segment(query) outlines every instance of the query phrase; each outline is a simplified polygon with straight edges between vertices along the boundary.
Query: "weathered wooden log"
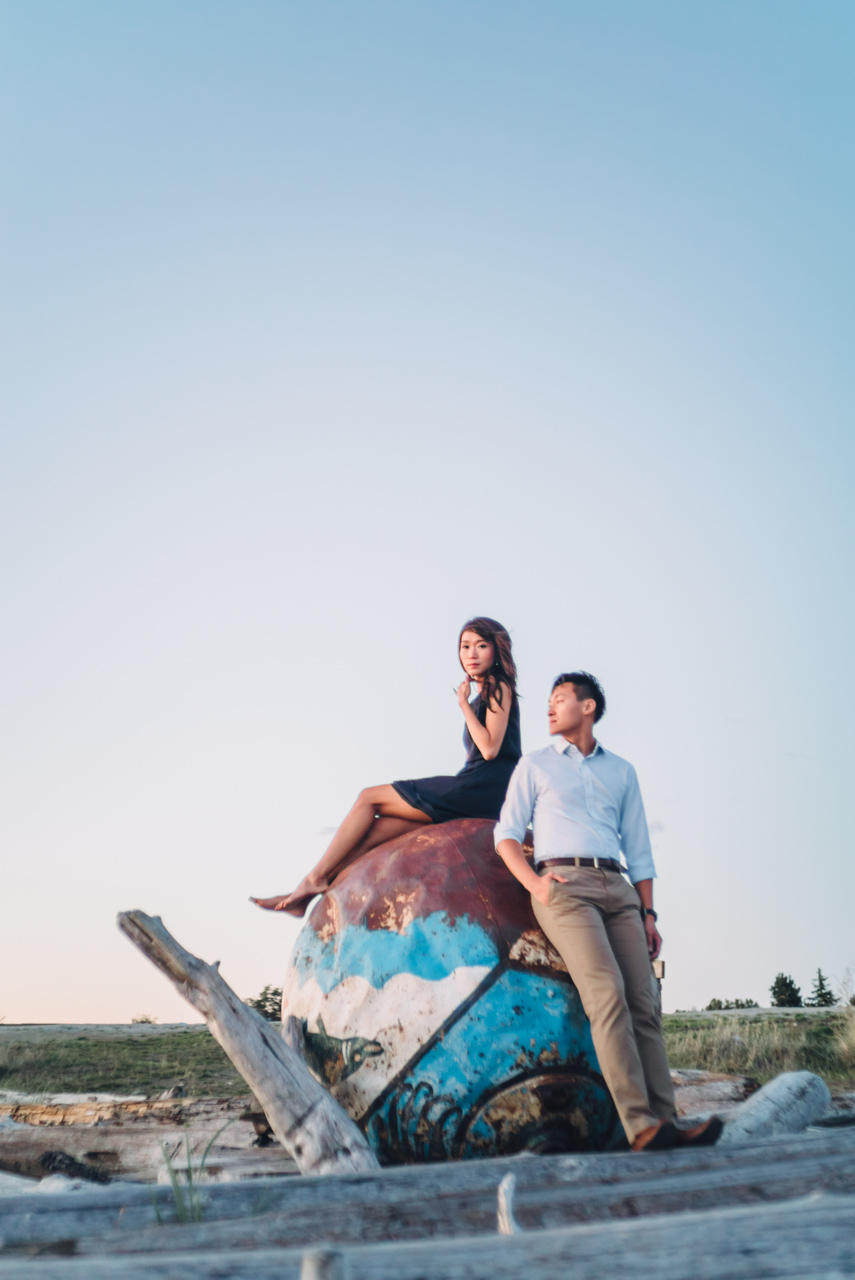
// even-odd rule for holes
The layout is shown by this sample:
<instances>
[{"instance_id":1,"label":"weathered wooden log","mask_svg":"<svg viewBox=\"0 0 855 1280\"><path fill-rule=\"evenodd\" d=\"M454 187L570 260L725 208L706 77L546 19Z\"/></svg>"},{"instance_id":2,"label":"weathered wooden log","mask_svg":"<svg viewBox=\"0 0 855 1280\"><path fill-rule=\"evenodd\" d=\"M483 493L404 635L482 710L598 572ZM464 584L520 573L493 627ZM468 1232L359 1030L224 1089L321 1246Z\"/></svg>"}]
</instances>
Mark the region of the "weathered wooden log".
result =
<instances>
[{"instance_id":1,"label":"weathered wooden log","mask_svg":"<svg viewBox=\"0 0 855 1280\"><path fill-rule=\"evenodd\" d=\"M348 1280L520 1280L552 1280L557 1275L572 1275L573 1280L603 1280L604 1276L632 1275L635 1280L719 1280L749 1280L768 1276L841 1277L855 1271L855 1196L815 1196L802 1201L593 1225L567 1229L526 1232L513 1236L476 1237L405 1244L399 1242L338 1250ZM115 1258L30 1257L0 1262L1 1280L222 1280L301 1280L305 1251L290 1249L224 1252Z\"/></svg>"},{"instance_id":2,"label":"weathered wooden log","mask_svg":"<svg viewBox=\"0 0 855 1280\"><path fill-rule=\"evenodd\" d=\"M400 1187L397 1172L379 1179L335 1179L311 1180L318 1194L311 1205L291 1203L278 1212L264 1212L269 1183L260 1188L254 1205L243 1201L245 1218L213 1222L211 1204L204 1208L205 1226L161 1226L140 1231L110 1229L106 1215L100 1214L102 1234L78 1236L75 1250L86 1254L187 1251L210 1247L256 1249L327 1244L346 1245L377 1241L495 1233L498 1191L502 1184L463 1190L453 1185L420 1187L417 1178ZM571 1224L792 1198L814 1190L855 1191L855 1142L819 1153L810 1139L811 1158L771 1159L761 1162L720 1161L717 1168L693 1168L684 1161L664 1165L669 1153L646 1157L615 1157L587 1176L574 1169L553 1169L551 1178L540 1168L551 1160L500 1162L514 1164L514 1184L511 1205L514 1220L522 1229L553 1228ZM44 1220L34 1233L32 1218L0 1217L0 1244L16 1245L74 1238L74 1220L64 1213L54 1218L52 1234L46 1235Z\"/></svg>"},{"instance_id":3,"label":"weathered wooden log","mask_svg":"<svg viewBox=\"0 0 855 1280\"><path fill-rule=\"evenodd\" d=\"M171 1158L169 1168L164 1161L158 1168L156 1180L161 1185L171 1185L170 1167L180 1183L188 1182L188 1173L196 1187L218 1182L231 1184L237 1181L266 1181L273 1178L299 1175L299 1170L282 1146L277 1143L268 1147L251 1151L239 1151L214 1145L208 1151L202 1167L198 1152L192 1152L189 1163L185 1154Z\"/></svg>"},{"instance_id":4,"label":"weathered wooden log","mask_svg":"<svg viewBox=\"0 0 855 1280\"><path fill-rule=\"evenodd\" d=\"M7 1119L16 1124L49 1128L78 1129L95 1125L119 1125L132 1127L141 1123L181 1126L193 1124L194 1129L208 1120L221 1126L230 1120L241 1118L247 1111L246 1098L212 1099L181 1098L163 1099L136 1098L100 1100L83 1095L73 1102L44 1101L30 1095L21 1095L17 1102L0 1103L0 1124ZM255 1135L247 1128L245 1145L250 1145Z\"/></svg>"},{"instance_id":5,"label":"weathered wooden log","mask_svg":"<svg viewBox=\"0 0 855 1280\"><path fill-rule=\"evenodd\" d=\"M34 1189L30 1178L0 1171L0 1195L18 1195L25 1194Z\"/></svg>"},{"instance_id":6,"label":"weathered wooden log","mask_svg":"<svg viewBox=\"0 0 855 1280\"><path fill-rule=\"evenodd\" d=\"M411 1232L414 1236L495 1231L496 1191L505 1174L514 1173L520 1200L536 1204L554 1191L559 1200L569 1191L584 1205L589 1189L612 1188L616 1201L622 1197L632 1212L631 1191L654 1179L660 1187L659 1205L667 1191L707 1172L721 1175L724 1185L753 1185L762 1196L767 1165L799 1175L800 1170L826 1167L828 1161L844 1173L855 1164L855 1131L835 1130L737 1147L662 1152L645 1155L603 1155L509 1158L445 1165L397 1168L373 1175L282 1179L201 1187L202 1218L210 1232L224 1231L223 1248L230 1228L256 1225L266 1231L278 1214L277 1238L309 1244L336 1222L345 1234L357 1223L357 1239L381 1239ZM36 1193L0 1200L0 1244L35 1245L72 1239L88 1250L87 1240L112 1231L134 1234L163 1221L155 1233L164 1241L177 1217L172 1195L165 1189L116 1184L92 1194L83 1192L48 1202ZM184 1243L191 1244L194 1226L181 1229ZM295 1236L280 1235L292 1223ZM526 1207L526 1225L534 1223Z\"/></svg>"},{"instance_id":7,"label":"weathered wooden log","mask_svg":"<svg viewBox=\"0 0 855 1280\"><path fill-rule=\"evenodd\" d=\"M27 1178L41 1178L51 1171L50 1157L60 1155L81 1165L76 1175L98 1181L104 1176L150 1183L162 1181L165 1169L164 1149L176 1169L186 1168L188 1139L193 1169L197 1171L206 1148L205 1175L208 1181L247 1178L262 1178L299 1173L296 1164L279 1144L261 1149L244 1149L217 1144L208 1148L217 1131L207 1126L186 1130L157 1125L140 1125L129 1131L108 1127L77 1130L46 1128L0 1131L0 1174L14 1174Z\"/></svg>"},{"instance_id":8,"label":"weathered wooden log","mask_svg":"<svg viewBox=\"0 0 855 1280\"><path fill-rule=\"evenodd\" d=\"M579 1224L791 1200L815 1191L855 1194L855 1158L847 1156L788 1165L770 1164L756 1166L747 1177L737 1168L684 1174L681 1178L648 1177L623 1184L609 1182L531 1189L501 1183L497 1194L441 1195L428 1204L417 1199L393 1206L368 1202L331 1216L328 1210L317 1209L311 1214L279 1213L241 1222L150 1228L140 1234L110 1233L81 1242L78 1251L94 1254L187 1251L210 1247L256 1249L327 1243L343 1246L392 1240L407 1241L496 1232L498 1218L500 1235Z\"/></svg>"},{"instance_id":9,"label":"weathered wooden log","mask_svg":"<svg viewBox=\"0 0 855 1280\"><path fill-rule=\"evenodd\" d=\"M781 1073L732 1111L727 1119L720 1143L728 1145L803 1131L814 1121L831 1111L831 1094L826 1084L819 1076L807 1071Z\"/></svg>"},{"instance_id":10,"label":"weathered wooden log","mask_svg":"<svg viewBox=\"0 0 855 1280\"><path fill-rule=\"evenodd\" d=\"M264 1150L252 1147L255 1131L250 1123L239 1120L242 1108L238 1106L207 1109L202 1106L188 1110L183 1124L180 1115L169 1124L167 1112L162 1120L126 1120L122 1123L58 1124L16 1124L0 1127L0 1171L32 1177L45 1177L44 1157L49 1153L60 1152L86 1166L96 1175L104 1173L112 1177L155 1181L164 1165L164 1148L171 1159L186 1160L187 1144L196 1164L212 1139L217 1139L216 1149L210 1152L206 1165L213 1171L214 1163L228 1154L243 1153L247 1162L254 1161L258 1166L255 1176L263 1176L266 1167L270 1175L281 1170L298 1171L285 1150L277 1144ZM267 1151L278 1153L275 1170Z\"/></svg>"},{"instance_id":11,"label":"weathered wooden log","mask_svg":"<svg viewBox=\"0 0 855 1280\"><path fill-rule=\"evenodd\" d=\"M90 1174L152 1182L165 1179L164 1150L177 1170L186 1167L188 1146L195 1171L207 1149L204 1178L209 1181L267 1177L300 1172L284 1148L278 1143L257 1147L256 1117L246 1111L246 1099L180 1099L176 1100L96 1101L41 1105L31 1099L0 1110L0 1172L16 1173L35 1178L45 1177L44 1156L58 1152L85 1165L83 1176Z\"/></svg>"},{"instance_id":12,"label":"weathered wooden log","mask_svg":"<svg viewBox=\"0 0 855 1280\"><path fill-rule=\"evenodd\" d=\"M189 1002L205 1017L208 1027L262 1105L277 1138L293 1157L302 1173L368 1172L379 1168L379 1163L353 1120L310 1074L305 1064L259 1014L241 1001L219 974L216 965L210 966L182 948L164 927L161 920L137 911L119 913L117 925L172 982Z\"/></svg>"},{"instance_id":13,"label":"weathered wooden log","mask_svg":"<svg viewBox=\"0 0 855 1280\"><path fill-rule=\"evenodd\" d=\"M694 1069L671 1069L671 1076L675 1089L677 1116L693 1116L699 1113L724 1115L732 1111L760 1088L760 1083L752 1077Z\"/></svg>"}]
</instances>

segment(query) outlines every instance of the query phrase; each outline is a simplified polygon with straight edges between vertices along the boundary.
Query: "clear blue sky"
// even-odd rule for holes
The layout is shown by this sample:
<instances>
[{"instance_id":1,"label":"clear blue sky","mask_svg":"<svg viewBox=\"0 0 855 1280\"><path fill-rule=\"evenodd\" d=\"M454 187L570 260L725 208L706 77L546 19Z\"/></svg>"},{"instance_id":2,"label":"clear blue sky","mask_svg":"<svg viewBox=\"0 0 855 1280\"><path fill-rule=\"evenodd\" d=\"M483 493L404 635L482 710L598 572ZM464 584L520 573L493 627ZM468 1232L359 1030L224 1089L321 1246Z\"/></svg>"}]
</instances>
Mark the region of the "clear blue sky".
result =
<instances>
[{"instance_id":1,"label":"clear blue sky","mask_svg":"<svg viewBox=\"0 0 855 1280\"><path fill-rule=\"evenodd\" d=\"M577 664L600 675L611 704L600 738L636 764L654 833L669 1008L703 1005L715 994L760 1000L781 968L808 989L818 964L837 980L853 961L852 735L853 169L855 10L851 3L747 0L695 3L523 2L301 3L267 0L8 0L0 5L2 429L2 884L0 888L0 1016L12 1021L178 1019L196 1016L114 929L114 912L134 906L160 915L184 945L213 961L243 996L281 980L295 925L252 909L246 897L292 888L362 785L457 769L462 762L455 645L460 622L477 611L499 617L513 633L520 670L525 749L543 745L549 680Z\"/></svg>"}]
</instances>

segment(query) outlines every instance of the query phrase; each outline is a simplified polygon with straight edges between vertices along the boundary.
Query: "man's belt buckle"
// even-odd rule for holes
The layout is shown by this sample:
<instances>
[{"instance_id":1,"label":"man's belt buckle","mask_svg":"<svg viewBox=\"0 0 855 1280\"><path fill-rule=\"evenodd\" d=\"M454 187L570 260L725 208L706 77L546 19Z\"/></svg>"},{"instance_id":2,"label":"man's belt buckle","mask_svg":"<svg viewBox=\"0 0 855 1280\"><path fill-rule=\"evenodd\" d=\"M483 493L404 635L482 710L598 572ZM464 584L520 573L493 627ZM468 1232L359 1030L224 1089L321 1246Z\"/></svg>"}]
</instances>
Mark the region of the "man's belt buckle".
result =
<instances>
[{"instance_id":1,"label":"man's belt buckle","mask_svg":"<svg viewBox=\"0 0 855 1280\"><path fill-rule=\"evenodd\" d=\"M593 865L595 869L599 869L599 864L600 860L596 855L593 859Z\"/></svg>"}]
</instances>

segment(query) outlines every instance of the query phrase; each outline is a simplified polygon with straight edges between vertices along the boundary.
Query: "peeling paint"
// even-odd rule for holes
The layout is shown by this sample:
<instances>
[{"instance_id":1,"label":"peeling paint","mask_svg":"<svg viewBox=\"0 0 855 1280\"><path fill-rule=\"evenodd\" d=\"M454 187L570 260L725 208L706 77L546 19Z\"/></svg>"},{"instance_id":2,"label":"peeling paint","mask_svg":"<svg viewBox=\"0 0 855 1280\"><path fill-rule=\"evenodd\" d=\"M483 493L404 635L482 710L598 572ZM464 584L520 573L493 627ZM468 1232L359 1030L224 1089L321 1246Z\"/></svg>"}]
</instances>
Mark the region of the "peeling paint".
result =
<instances>
[{"instance_id":1,"label":"peeling paint","mask_svg":"<svg viewBox=\"0 0 855 1280\"><path fill-rule=\"evenodd\" d=\"M391 1163L503 1154L521 1150L585 1150L602 1148L615 1126L614 1108L600 1076L587 1020L566 969L533 920L530 900L493 852L491 823L467 820L422 829L370 852L345 869L313 911L295 945L283 992L283 1008L304 1022L307 1050L322 1056L322 1072L333 1093L360 1124L381 1159Z\"/></svg>"}]
</instances>

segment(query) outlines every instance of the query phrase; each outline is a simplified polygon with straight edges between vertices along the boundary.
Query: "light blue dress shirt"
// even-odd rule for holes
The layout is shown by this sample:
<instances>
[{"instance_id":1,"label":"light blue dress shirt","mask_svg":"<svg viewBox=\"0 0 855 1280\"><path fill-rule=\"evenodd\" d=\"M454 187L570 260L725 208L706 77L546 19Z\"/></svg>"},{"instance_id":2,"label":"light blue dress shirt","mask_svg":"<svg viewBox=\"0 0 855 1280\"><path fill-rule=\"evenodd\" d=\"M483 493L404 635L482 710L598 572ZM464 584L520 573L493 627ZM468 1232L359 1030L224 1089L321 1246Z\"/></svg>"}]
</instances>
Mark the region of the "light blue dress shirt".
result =
<instances>
[{"instance_id":1,"label":"light blue dress shirt","mask_svg":"<svg viewBox=\"0 0 855 1280\"><path fill-rule=\"evenodd\" d=\"M495 843L510 838L522 842L529 823L533 825L535 866L544 859L571 856L619 859L623 851L629 877L633 883L656 876L644 808L636 773L631 763L597 745L588 757L559 735L548 747L523 756L514 769L494 837Z\"/></svg>"}]
</instances>

